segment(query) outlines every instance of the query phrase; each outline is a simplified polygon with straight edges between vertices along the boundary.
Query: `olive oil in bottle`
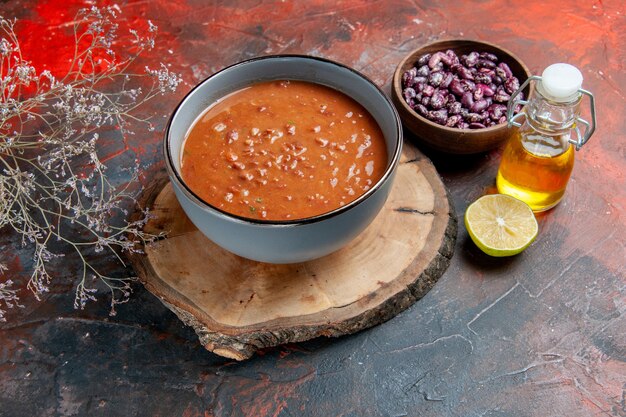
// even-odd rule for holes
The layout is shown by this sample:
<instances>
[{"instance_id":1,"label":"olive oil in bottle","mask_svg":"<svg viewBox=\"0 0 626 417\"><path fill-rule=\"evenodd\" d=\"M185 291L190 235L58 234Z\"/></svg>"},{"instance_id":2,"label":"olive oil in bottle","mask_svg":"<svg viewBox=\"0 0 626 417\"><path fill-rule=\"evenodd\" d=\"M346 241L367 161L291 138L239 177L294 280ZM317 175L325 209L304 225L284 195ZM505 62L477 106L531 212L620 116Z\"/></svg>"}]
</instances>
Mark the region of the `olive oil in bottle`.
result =
<instances>
[{"instance_id":1,"label":"olive oil in bottle","mask_svg":"<svg viewBox=\"0 0 626 417\"><path fill-rule=\"evenodd\" d=\"M563 196L574 164L574 147L561 137L543 137L539 135L527 134L516 132L504 152L496 181L499 192L510 195L524 201L535 211L547 210L557 204Z\"/></svg>"},{"instance_id":2,"label":"olive oil in bottle","mask_svg":"<svg viewBox=\"0 0 626 417\"><path fill-rule=\"evenodd\" d=\"M580 148L589 138L595 128L595 110L593 106L593 95L581 89L582 75L574 66L566 64L555 64L548 67L540 77L532 77L519 88L520 92L530 80L538 80L535 96L527 102L514 101L516 94L511 98L508 115L512 115L512 108L518 104L527 104L524 112L525 120L523 124L515 123L516 116L509 119L509 124L519 127L508 141L505 147L496 180L498 191L503 194L507 194L526 202L536 212L547 210L555 206L562 199L574 165L574 149ZM591 126L579 117L582 94L588 94L591 98L593 122ZM582 124L587 126L584 136L581 136L576 124ZM578 135L577 141L572 137Z\"/></svg>"}]
</instances>

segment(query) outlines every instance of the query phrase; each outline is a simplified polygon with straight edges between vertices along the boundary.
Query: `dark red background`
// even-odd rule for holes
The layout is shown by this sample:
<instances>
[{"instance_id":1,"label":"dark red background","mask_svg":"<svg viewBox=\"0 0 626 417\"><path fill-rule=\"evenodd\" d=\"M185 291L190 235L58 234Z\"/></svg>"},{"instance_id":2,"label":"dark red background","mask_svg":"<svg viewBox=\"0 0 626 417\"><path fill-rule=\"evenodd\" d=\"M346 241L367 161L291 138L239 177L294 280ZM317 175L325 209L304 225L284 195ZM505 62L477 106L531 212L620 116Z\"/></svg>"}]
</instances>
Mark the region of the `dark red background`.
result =
<instances>
[{"instance_id":1,"label":"dark red background","mask_svg":"<svg viewBox=\"0 0 626 417\"><path fill-rule=\"evenodd\" d=\"M138 286L131 302L118 308L118 316L110 319L105 298L81 312L71 309L77 264L68 261L44 304L22 292L25 308L10 312L8 323L0 325L0 416L32 415L339 416L626 416L625 228L625 70L626 9L623 1L409 1L250 1L122 1L120 30L145 27L145 18L160 26L157 47L139 63L154 66L163 61L186 80L178 94L155 100L142 111L153 116L157 132L138 134L124 141L111 132L99 152L114 170L139 158L147 176L163 168L159 142L165 121L183 94L200 80L226 65L261 54L304 53L333 59L359 69L388 91L392 71L405 53L424 43L443 38L467 38L491 41L515 52L536 74L553 62L571 62L583 71L585 88L596 93L599 131L579 154L565 199L557 208L539 217L541 235L527 251L511 259L491 259L474 248L461 222L466 205L492 189L501 151L472 157L454 158L428 152L450 190L461 225L451 266L429 295L391 321L353 336L315 341L271 349L244 363L234 363L203 350L192 331L181 324L159 301ZM71 54L71 22L77 9L88 4L84 0L2 2L0 14L19 18L18 31L26 57L38 68L61 72ZM4 231L0 238L2 258L10 264L12 279L24 282L28 251L16 250L18 239Z\"/></svg>"}]
</instances>

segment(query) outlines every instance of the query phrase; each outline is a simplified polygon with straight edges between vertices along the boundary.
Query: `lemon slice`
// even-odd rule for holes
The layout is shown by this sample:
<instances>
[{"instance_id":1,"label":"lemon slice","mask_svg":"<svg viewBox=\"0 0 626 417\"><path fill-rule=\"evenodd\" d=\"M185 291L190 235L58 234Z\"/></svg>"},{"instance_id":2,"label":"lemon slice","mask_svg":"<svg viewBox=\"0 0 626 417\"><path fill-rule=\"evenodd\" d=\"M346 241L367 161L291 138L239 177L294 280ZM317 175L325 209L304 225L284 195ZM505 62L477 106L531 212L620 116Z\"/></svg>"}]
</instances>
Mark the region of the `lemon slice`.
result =
<instances>
[{"instance_id":1,"label":"lemon slice","mask_svg":"<svg viewBox=\"0 0 626 417\"><path fill-rule=\"evenodd\" d=\"M538 225L532 210L526 203L508 195L495 194L481 197L469 206L465 213L465 224L471 238L480 249L487 254L496 257L512 256L521 252L529 246L537 236L538 230Z\"/></svg>"}]
</instances>

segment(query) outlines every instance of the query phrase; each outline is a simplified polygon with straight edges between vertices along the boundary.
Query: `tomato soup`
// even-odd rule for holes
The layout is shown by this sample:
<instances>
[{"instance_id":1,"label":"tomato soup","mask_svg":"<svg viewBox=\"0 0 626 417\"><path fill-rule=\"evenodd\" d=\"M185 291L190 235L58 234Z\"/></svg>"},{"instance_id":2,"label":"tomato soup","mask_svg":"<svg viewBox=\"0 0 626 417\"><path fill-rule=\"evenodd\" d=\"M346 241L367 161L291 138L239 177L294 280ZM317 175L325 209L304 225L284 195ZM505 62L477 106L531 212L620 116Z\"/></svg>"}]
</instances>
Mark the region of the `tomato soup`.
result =
<instances>
[{"instance_id":1,"label":"tomato soup","mask_svg":"<svg viewBox=\"0 0 626 417\"><path fill-rule=\"evenodd\" d=\"M350 203L371 188L382 176L387 166L386 144L382 132L373 118L362 106L346 95L328 87L307 82L283 80L259 83L232 93L207 109L195 122L188 132L182 154L182 178L192 191L207 203L229 213L244 217L268 220L295 220L323 214Z\"/></svg>"}]
</instances>

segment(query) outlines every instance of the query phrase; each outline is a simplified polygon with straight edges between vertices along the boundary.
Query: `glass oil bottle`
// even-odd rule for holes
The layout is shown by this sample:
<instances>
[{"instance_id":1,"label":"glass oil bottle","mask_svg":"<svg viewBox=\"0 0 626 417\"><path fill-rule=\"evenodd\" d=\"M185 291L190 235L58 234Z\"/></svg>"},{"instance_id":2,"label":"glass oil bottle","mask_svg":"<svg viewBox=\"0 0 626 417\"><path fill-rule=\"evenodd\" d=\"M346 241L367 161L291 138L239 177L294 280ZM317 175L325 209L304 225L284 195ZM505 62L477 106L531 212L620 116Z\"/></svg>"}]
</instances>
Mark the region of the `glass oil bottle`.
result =
<instances>
[{"instance_id":1,"label":"glass oil bottle","mask_svg":"<svg viewBox=\"0 0 626 417\"><path fill-rule=\"evenodd\" d=\"M526 202L534 212L545 211L555 206L562 199L574 165L574 149L578 150L589 140L595 129L595 107L593 94L581 88L583 76L578 69L568 64L554 64L545 69L541 77L537 76L530 77L513 95L508 103L507 116L509 127L518 126L505 147L496 180L498 191L503 194L507 194ZM580 105L584 94L590 98L592 124L580 118ZM535 95L527 101L515 99L532 79L536 82ZM525 111L513 116L514 106L526 104ZM525 121L521 124L515 120L525 115ZM579 125L585 126L584 134L580 132Z\"/></svg>"}]
</instances>

